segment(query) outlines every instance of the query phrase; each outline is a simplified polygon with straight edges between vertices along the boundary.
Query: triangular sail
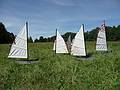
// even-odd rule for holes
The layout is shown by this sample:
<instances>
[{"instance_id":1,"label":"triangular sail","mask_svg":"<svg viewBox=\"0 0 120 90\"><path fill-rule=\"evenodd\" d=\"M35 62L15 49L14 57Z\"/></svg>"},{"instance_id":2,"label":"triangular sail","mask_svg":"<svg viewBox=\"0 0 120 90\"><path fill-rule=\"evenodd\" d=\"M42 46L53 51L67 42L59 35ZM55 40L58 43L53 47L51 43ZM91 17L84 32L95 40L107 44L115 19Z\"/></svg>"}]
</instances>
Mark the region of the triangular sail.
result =
<instances>
[{"instance_id":1,"label":"triangular sail","mask_svg":"<svg viewBox=\"0 0 120 90\"><path fill-rule=\"evenodd\" d=\"M106 38L105 28L105 24L106 23L102 24L100 29L98 33L96 45L96 50L99 51L107 51L107 47Z\"/></svg>"},{"instance_id":2,"label":"triangular sail","mask_svg":"<svg viewBox=\"0 0 120 90\"><path fill-rule=\"evenodd\" d=\"M58 31L56 29L56 36L55 49L55 53L68 53L68 51L64 40Z\"/></svg>"},{"instance_id":3,"label":"triangular sail","mask_svg":"<svg viewBox=\"0 0 120 90\"><path fill-rule=\"evenodd\" d=\"M81 27L79 31L76 35L73 41L72 47L71 50L71 54L75 56L86 56L85 44L84 37L84 26L82 24Z\"/></svg>"},{"instance_id":4,"label":"triangular sail","mask_svg":"<svg viewBox=\"0 0 120 90\"><path fill-rule=\"evenodd\" d=\"M27 45L27 22L22 29L18 34L15 39L11 47L11 48L8 58L28 58Z\"/></svg>"}]
</instances>

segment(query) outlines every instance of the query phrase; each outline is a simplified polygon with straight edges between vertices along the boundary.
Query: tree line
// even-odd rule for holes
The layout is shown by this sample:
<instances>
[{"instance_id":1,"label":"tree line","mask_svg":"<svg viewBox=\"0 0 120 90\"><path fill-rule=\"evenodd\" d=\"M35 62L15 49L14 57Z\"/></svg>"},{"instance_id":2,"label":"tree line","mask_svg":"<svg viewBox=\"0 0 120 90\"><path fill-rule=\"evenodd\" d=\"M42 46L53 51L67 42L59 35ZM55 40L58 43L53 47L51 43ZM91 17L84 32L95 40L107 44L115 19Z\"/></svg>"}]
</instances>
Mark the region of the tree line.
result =
<instances>
[{"instance_id":1,"label":"tree line","mask_svg":"<svg viewBox=\"0 0 120 90\"><path fill-rule=\"evenodd\" d=\"M1 22L0 23L0 44L12 44L15 38L15 35L14 34L7 31L4 24ZM33 42L31 35L28 39L28 42L34 43Z\"/></svg>"},{"instance_id":2,"label":"tree line","mask_svg":"<svg viewBox=\"0 0 120 90\"><path fill-rule=\"evenodd\" d=\"M4 24L1 22L0 23L0 44L5 44L9 43L10 44L14 41L15 37L15 35L14 34L7 31ZM104 27L106 28L106 35L107 41L120 41L120 25L116 26L108 26ZM96 41L99 28L100 27L95 27L97 28L90 30L92 31L88 31L84 33L85 35L85 40L88 41ZM28 42L31 43L36 42L34 43L41 42L53 42L55 40L55 36L49 37L47 38L43 36L40 36L39 39L35 39L34 42L31 36L28 38ZM71 36L71 39L73 39L76 34L77 33L70 32L68 32L63 35L61 36L63 37L65 41L67 41L69 36Z\"/></svg>"},{"instance_id":3,"label":"tree line","mask_svg":"<svg viewBox=\"0 0 120 90\"><path fill-rule=\"evenodd\" d=\"M107 26L105 27L106 33L106 37L107 41L120 41L120 25L116 26L114 26L110 27L112 26ZM88 31L84 33L85 37L85 40L88 41L96 41L99 29L101 28L97 27L96 28L91 30L92 31ZM35 42L53 42L55 40L55 36L50 37L46 38L45 38L42 36L41 35L39 39L35 39L34 43ZM65 41L67 41L69 36L71 36L71 40L72 39L75 37L76 33L70 32L68 32L63 35L61 36L63 37Z\"/></svg>"}]
</instances>

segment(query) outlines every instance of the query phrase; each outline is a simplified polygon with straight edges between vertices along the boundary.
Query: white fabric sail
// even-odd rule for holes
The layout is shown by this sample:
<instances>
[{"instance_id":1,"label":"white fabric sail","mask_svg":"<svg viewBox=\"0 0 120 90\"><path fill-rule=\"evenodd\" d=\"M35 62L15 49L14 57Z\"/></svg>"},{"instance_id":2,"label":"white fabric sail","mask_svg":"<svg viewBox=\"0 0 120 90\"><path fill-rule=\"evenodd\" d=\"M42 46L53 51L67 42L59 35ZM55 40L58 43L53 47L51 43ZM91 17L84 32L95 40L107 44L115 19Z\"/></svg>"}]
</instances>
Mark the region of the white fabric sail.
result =
<instances>
[{"instance_id":1,"label":"white fabric sail","mask_svg":"<svg viewBox=\"0 0 120 90\"><path fill-rule=\"evenodd\" d=\"M105 28L105 24L102 24L100 29L98 33L96 45L96 51L107 51L107 47L106 38Z\"/></svg>"},{"instance_id":2,"label":"white fabric sail","mask_svg":"<svg viewBox=\"0 0 120 90\"><path fill-rule=\"evenodd\" d=\"M71 50L71 54L75 56L86 56L85 44L84 37L84 26L82 24L81 27L79 31L76 35L73 41Z\"/></svg>"},{"instance_id":3,"label":"white fabric sail","mask_svg":"<svg viewBox=\"0 0 120 90\"><path fill-rule=\"evenodd\" d=\"M56 33L57 37L56 35L56 44L55 42L56 46L55 51L57 53L68 53L68 51L64 40L58 31Z\"/></svg>"},{"instance_id":4,"label":"white fabric sail","mask_svg":"<svg viewBox=\"0 0 120 90\"><path fill-rule=\"evenodd\" d=\"M10 54L9 52L8 58L28 58L28 57L27 53L28 55L27 48L27 22L22 29L18 34L15 39L11 47Z\"/></svg>"}]
</instances>

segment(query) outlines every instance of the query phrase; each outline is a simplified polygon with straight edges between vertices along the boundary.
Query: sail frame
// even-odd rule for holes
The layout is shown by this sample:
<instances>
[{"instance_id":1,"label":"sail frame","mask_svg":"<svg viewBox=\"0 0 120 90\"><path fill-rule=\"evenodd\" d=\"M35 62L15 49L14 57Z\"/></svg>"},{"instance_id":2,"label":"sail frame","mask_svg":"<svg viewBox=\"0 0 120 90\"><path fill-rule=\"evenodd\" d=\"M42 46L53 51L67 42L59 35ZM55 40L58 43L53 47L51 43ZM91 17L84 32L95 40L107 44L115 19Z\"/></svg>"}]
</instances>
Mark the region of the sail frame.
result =
<instances>
[{"instance_id":1,"label":"sail frame","mask_svg":"<svg viewBox=\"0 0 120 90\"><path fill-rule=\"evenodd\" d=\"M29 55L28 57L28 22L26 22L24 26L19 32L17 36L15 38L14 42L13 42L9 53L8 58L23 58L28 59Z\"/></svg>"},{"instance_id":2,"label":"sail frame","mask_svg":"<svg viewBox=\"0 0 120 90\"><path fill-rule=\"evenodd\" d=\"M64 40L56 28L56 34L55 47L55 54L58 53L68 53L67 47L65 41Z\"/></svg>"},{"instance_id":3,"label":"sail frame","mask_svg":"<svg viewBox=\"0 0 120 90\"><path fill-rule=\"evenodd\" d=\"M107 45L106 35L105 24L105 20L104 22L101 26L98 33L97 37L96 46L96 51L107 51L108 50Z\"/></svg>"},{"instance_id":4,"label":"sail frame","mask_svg":"<svg viewBox=\"0 0 120 90\"><path fill-rule=\"evenodd\" d=\"M78 56L86 56L86 45L84 35L84 24L82 24L80 29L75 36L75 37L72 42L71 53L71 55Z\"/></svg>"}]
</instances>

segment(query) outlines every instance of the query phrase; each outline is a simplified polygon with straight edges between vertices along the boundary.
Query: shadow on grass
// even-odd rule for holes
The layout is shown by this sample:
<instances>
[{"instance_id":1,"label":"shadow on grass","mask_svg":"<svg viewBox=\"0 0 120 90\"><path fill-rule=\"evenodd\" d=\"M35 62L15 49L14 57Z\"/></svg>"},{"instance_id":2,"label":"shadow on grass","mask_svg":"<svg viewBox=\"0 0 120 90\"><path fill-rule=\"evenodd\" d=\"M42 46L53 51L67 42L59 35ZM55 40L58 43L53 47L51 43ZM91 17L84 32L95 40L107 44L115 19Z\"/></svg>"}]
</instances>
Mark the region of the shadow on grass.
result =
<instances>
[{"instance_id":1,"label":"shadow on grass","mask_svg":"<svg viewBox=\"0 0 120 90\"><path fill-rule=\"evenodd\" d=\"M77 60L93 60L94 58L93 57L93 53L89 53L85 56L73 56L76 57Z\"/></svg>"},{"instance_id":2,"label":"shadow on grass","mask_svg":"<svg viewBox=\"0 0 120 90\"><path fill-rule=\"evenodd\" d=\"M106 54L114 52L112 51L114 50L110 50L106 51L96 51L96 53L101 54Z\"/></svg>"},{"instance_id":3,"label":"shadow on grass","mask_svg":"<svg viewBox=\"0 0 120 90\"><path fill-rule=\"evenodd\" d=\"M28 59L16 60L17 63L22 64L32 64L40 62L39 61L39 59L37 58L33 59Z\"/></svg>"}]
</instances>

